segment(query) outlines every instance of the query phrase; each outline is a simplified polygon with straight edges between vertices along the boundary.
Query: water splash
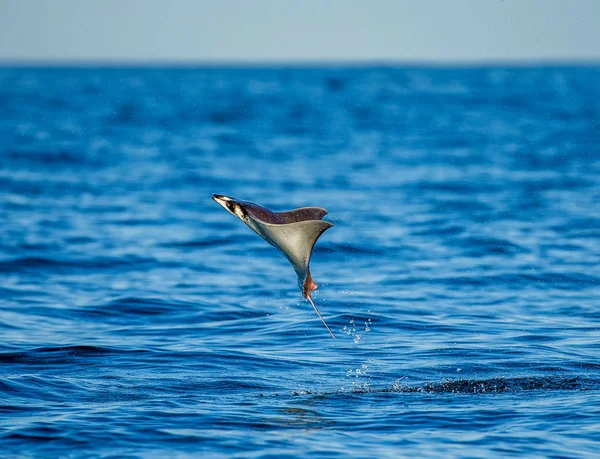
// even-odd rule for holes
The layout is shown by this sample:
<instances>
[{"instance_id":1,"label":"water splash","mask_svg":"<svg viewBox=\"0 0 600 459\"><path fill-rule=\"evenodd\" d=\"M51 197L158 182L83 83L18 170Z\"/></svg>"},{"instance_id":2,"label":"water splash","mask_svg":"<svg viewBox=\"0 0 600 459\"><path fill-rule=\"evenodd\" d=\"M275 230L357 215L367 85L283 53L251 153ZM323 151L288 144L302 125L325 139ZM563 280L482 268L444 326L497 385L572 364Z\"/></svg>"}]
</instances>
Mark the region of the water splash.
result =
<instances>
[{"instance_id":1,"label":"water splash","mask_svg":"<svg viewBox=\"0 0 600 459\"><path fill-rule=\"evenodd\" d=\"M349 320L349 324L344 326L342 329L342 333L346 334L347 336L351 336L355 344L359 343L367 332L371 331L371 327L372 323L370 318L368 318L364 321L362 325L357 324L357 321L353 318Z\"/></svg>"}]
</instances>

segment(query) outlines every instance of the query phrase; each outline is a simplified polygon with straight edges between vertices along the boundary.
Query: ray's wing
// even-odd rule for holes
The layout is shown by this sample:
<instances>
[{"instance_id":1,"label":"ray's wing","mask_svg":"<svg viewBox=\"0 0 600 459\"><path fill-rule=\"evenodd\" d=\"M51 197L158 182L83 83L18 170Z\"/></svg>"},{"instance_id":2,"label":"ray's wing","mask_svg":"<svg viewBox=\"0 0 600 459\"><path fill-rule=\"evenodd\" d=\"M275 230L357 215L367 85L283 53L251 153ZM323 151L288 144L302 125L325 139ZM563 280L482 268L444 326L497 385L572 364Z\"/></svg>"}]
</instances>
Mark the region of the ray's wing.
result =
<instances>
[{"instance_id":1,"label":"ray's wing","mask_svg":"<svg viewBox=\"0 0 600 459\"><path fill-rule=\"evenodd\" d=\"M276 212L275 214L281 218L285 223L294 223L303 221L314 220L319 220L323 218L327 213L326 209L319 207L305 207L283 212Z\"/></svg>"},{"instance_id":2,"label":"ray's wing","mask_svg":"<svg viewBox=\"0 0 600 459\"><path fill-rule=\"evenodd\" d=\"M308 220L285 224L269 224L256 220L254 221L263 238L272 245L279 249L289 260L298 275L304 277L308 269L311 256L314 245L323 232L333 226L331 223L320 220Z\"/></svg>"},{"instance_id":3,"label":"ray's wing","mask_svg":"<svg viewBox=\"0 0 600 459\"><path fill-rule=\"evenodd\" d=\"M243 202L243 207L246 212L253 220L258 221L269 224L283 224L287 222L277 213L273 212L268 209L254 203L247 202Z\"/></svg>"}]
</instances>

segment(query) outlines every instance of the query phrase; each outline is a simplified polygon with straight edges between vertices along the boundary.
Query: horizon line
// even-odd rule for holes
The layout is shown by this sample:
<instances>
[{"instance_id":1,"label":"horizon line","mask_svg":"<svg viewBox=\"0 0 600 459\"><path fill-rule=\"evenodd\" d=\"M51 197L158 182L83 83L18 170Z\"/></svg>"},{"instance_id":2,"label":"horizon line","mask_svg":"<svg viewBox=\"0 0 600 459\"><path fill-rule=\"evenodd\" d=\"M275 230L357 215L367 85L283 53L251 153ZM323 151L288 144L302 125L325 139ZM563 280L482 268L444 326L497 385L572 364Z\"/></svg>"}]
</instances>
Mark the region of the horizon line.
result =
<instances>
[{"instance_id":1,"label":"horizon line","mask_svg":"<svg viewBox=\"0 0 600 459\"><path fill-rule=\"evenodd\" d=\"M110 67L157 68L163 67L188 68L271 68L279 67L306 68L343 67L347 68L400 67L553 67L560 66L571 67L582 66L593 67L600 66L600 57L595 58L536 58L518 59L502 58L480 59L333 59L294 59L286 60L264 59L121 59L8 59L0 58L0 68L33 68L37 67L52 68L87 68Z\"/></svg>"}]
</instances>

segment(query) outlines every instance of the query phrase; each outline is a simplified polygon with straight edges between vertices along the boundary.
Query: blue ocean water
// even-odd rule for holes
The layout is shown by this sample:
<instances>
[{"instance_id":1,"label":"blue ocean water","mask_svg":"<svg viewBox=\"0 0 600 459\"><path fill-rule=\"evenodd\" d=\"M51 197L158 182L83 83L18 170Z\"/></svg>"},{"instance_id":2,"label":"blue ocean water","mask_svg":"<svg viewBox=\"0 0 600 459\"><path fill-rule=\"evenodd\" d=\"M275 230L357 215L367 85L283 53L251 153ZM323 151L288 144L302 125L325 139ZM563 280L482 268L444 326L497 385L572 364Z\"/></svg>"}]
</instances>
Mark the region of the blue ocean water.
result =
<instances>
[{"instance_id":1,"label":"blue ocean water","mask_svg":"<svg viewBox=\"0 0 600 459\"><path fill-rule=\"evenodd\" d=\"M600 67L392 68L9 68L0 69L0 453L4 457L349 457L499 457L597 458L600 437ZM334 226L317 242L310 270L320 288L314 299L338 338L333 341L310 306L302 299L292 268L280 254L210 199L213 192L257 202L276 211L312 205L325 207Z\"/></svg>"}]
</instances>

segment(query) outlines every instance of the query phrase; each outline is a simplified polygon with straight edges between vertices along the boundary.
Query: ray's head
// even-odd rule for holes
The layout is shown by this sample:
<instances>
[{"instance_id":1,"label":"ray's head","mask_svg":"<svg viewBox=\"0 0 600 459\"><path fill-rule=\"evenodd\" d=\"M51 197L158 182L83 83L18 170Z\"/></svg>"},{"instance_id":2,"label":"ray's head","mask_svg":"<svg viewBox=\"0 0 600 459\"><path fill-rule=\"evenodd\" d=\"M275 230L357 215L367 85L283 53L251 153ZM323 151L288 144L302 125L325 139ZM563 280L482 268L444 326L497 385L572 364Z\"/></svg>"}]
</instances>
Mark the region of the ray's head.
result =
<instances>
[{"instance_id":1,"label":"ray's head","mask_svg":"<svg viewBox=\"0 0 600 459\"><path fill-rule=\"evenodd\" d=\"M212 199L224 208L229 212L242 220L242 221L247 222L248 218L247 214L242 205L242 204L235 199L227 196L222 195L212 194Z\"/></svg>"}]
</instances>

